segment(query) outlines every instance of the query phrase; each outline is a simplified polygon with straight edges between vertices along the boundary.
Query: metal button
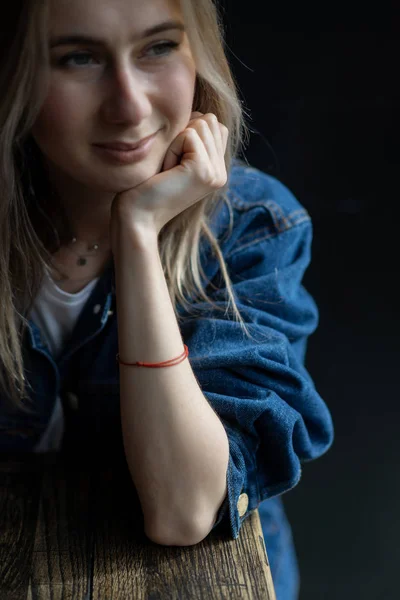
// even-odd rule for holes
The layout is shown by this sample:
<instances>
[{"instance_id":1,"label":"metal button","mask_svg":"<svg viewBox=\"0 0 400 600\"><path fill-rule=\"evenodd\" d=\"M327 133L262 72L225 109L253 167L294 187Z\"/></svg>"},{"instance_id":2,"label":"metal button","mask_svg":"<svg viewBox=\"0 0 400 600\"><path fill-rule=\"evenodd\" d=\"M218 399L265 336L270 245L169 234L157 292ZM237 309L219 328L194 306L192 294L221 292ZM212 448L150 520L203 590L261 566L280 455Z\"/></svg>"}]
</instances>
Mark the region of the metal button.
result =
<instances>
[{"instance_id":1,"label":"metal button","mask_svg":"<svg viewBox=\"0 0 400 600\"><path fill-rule=\"evenodd\" d=\"M249 501L248 494L244 493L240 495L238 500L237 507L239 514L240 518L244 516L246 512L248 507Z\"/></svg>"},{"instance_id":2,"label":"metal button","mask_svg":"<svg viewBox=\"0 0 400 600\"><path fill-rule=\"evenodd\" d=\"M66 393L66 398L68 402L69 407L74 411L77 411L79 407L79 400L75 393L69 392Z\"/></svg>"},{"instance_id":3,"label":"metal button","mask_svg":"<svg viewBox=\"0 0 400 600\"><path fill-rule=\"evenodd\" d=\"M94 306L93 311L94 314L98 314L99 313L101 309L101 305L99 304L98 304Z\"/></svg>"}]
</instances>

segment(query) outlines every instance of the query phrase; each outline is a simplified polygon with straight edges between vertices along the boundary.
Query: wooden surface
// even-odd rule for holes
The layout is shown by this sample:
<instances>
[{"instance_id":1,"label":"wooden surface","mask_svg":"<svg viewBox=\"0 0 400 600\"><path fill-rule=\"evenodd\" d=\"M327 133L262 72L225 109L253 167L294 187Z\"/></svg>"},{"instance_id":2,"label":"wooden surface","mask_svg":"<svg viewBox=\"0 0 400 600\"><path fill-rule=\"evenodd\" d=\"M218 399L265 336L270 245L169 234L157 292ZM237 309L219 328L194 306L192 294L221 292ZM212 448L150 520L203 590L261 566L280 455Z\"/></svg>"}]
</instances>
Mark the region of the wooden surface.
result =
<instances>
[{"instance_id":1,"label":"wooden surface","mask_svg":"<svg viewBox=\"0 0 400 600\"><path fill-rule=\"evenodd\" d=\"M243 523L237 541L212 531L200 544L186 547L162 546L153 543L144 535L142 514L137 495L126 466L94 468L76 459L66 461L55 454L15 456L0 455L0 600L97 600L231 599L253 599L276 600L258 512L254 511Z\"/></svg>"}]
</instances>

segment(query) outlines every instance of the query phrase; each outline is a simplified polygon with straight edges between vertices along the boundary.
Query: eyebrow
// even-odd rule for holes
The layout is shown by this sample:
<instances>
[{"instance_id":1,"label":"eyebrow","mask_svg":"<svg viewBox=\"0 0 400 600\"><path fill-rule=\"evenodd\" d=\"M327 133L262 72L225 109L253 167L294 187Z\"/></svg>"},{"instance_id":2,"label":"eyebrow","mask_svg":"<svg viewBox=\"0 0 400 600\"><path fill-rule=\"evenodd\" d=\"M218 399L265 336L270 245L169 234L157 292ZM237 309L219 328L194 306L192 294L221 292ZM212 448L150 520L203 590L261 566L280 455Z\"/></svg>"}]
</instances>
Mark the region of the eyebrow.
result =
<instances>
[{"instance_id":1,"label":"eyebrow","mask_svg":"<svg viewBox=\"0 0 400 600\"><path fill-rule=\"evenodd\" d=\"M51 38L50 43L50 49L60 46L67 45L85 44L88 45L103 45L105 42L99 38L78 34L74 34L72 35L68 35ZM135 37L134 39L142 38L143 39L164 31L176 29L176 30L185 31L185 27L184 24L178 21L168 20L170 21L163 22L146 30L140 35Z\"/></svg>"}]
</instances>

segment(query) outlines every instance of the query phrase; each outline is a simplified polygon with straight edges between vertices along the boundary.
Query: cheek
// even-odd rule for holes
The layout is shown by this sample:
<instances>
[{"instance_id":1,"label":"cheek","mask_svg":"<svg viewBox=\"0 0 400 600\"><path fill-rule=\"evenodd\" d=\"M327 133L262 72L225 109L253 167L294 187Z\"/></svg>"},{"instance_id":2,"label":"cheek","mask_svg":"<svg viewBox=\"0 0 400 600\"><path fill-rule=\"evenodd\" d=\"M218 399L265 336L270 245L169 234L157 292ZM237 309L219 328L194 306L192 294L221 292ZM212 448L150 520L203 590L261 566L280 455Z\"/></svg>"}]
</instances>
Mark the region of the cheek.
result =
<instances>
[{"instance_id":1,"label":"cheek","mask_svg":"<svg viewBox=\"0 0 400 600\"><path fill-rule=\"evenodd\" d=\"M167 111L171 121L178 122L182 125L187 123L191 115L196 81L196 72L194 68L186 64L182 64L180 67L166 73L162 82L160 82L161 97L164 104L164 110Z\"/></svg>"},{"instance_id":2,"label":"cheek","mask_svg":"<svg viewBox=\"0 0 400 600\"><path fill-rule=\"evenodd\" d=\"M62 144L64 140L73 134L78 130L82 131L82 122L78 119L82 119L83 109L82 102L79 101L76 94L70 93L60 90L56 91L50 89L49 93L43 105L33 129L33 134L37 137L38 141L47 142L53 141L58 144Z\"/></svg>"}]
</instances>

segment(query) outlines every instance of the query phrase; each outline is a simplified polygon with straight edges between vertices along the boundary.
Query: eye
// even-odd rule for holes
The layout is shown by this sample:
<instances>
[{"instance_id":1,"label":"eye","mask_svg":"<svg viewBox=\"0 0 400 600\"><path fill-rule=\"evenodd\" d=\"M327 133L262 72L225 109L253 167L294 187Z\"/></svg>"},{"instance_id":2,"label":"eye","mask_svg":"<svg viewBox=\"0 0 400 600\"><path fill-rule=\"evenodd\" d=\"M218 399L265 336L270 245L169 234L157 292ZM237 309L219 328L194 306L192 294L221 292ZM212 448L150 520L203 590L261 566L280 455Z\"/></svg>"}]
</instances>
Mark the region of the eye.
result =
<instances>
[{"instance_id":1,"label":"eye","mask_svg":"<svg viewBox=\"0 0 400 600\"><path fill-rule=\"evenodd\" d=\"M72 52L62 57L57 61L57 65L61 67L72 67L81 68L90 66L90 60L95 60L92 54L88 52ZM152 46L145 52L145 56L149 56L152 58L156 58L168 56L181 45L180 44L172 41L158 43Z\"/></svg>"},{"instance_id":2,"label":"eye","mask_svg":"<svg viewBox=\"0 0 400 600\"><path fill-rule=\"evenodd\" d=\"M180 44L172 41L168 41L170 42L164 42L156 44L149 48L150 49L146 52L148 53L151 51L156 51L155 55L156 57L161 56L165 56L170 54L176 49L180 46ZM160 50L161 52L158 51Z\"/></svg>"},{"instance_id":3,"label":"eye","mask_svg":"<svg viewBox=\"0 0 400 600\"><path fill-rule=\"evenodd\" d=\"M78 52L80 53L74 52L76 53L71 53L64 56L64 57L60 58L57 64L61 66L70 66L70 61L83 61L78 63L72 64L72 66L88 66L88 63L86 61L92 58L91 54L87 52Z\"/></svg>"}]
</instances>

